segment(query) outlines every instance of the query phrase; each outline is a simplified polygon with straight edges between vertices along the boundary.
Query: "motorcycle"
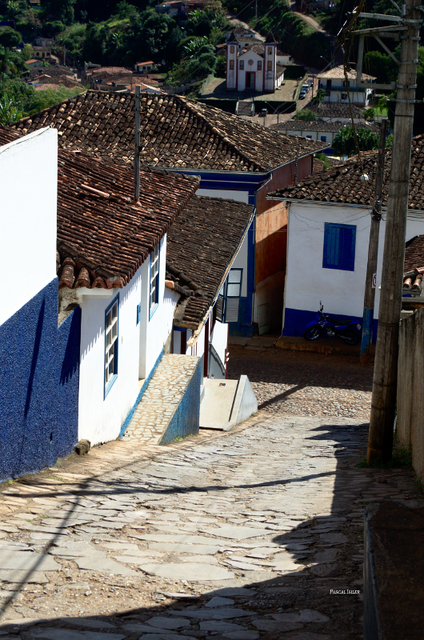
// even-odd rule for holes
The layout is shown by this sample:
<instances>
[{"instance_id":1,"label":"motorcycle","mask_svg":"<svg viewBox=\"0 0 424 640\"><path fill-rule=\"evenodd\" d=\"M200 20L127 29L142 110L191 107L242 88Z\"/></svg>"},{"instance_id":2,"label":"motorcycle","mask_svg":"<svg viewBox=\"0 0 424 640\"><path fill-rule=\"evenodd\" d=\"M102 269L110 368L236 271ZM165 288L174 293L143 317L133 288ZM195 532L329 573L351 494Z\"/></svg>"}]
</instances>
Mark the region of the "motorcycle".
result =
<instances>
[{"instance_id":1,"label":"motorcycle","mask_svg":"<svg viewBox=\"0 0 424 640\"><path fill-rule=\"evenodd\" d=\"M317 339L324 334L331 338L340 337L347 345L356 345L360 339L360 332L362 328L361 324L354 321L352 321L347 324L340 324L328 315L323 314L323 306L320 302L320 308L317 314L316 319L308 324L304 333L304 338L307 340L312 341Z\"/></svg>"}]
</instances>

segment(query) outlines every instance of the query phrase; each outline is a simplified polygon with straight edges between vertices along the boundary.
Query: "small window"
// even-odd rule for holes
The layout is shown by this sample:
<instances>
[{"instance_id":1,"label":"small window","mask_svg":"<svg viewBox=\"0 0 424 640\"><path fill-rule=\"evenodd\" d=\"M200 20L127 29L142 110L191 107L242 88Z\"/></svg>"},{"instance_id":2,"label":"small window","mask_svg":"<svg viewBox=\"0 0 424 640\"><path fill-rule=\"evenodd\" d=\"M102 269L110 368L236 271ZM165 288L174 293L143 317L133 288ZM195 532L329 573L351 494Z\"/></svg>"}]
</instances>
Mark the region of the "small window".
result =
<instances>
[{"instance_id":1,"label":"small window","mask_svg":"<svg viewBox=\"0 0 424 640\"><path fill-rule=\"evenodd\" d=\"M257 70L260 71L262 70L262 60L258 60L257 63Z\"/></svg>"},{"instance_id":2,"label":"small window","mask_svg":"<svg viewBox=\"0 0 424 640\"><path fill-rule=\"evenodd\" d=\"M269 47L268 50L268 55L272 55L272 47Z\"/></svg>"},{"instance_id":3,"label":"small window","mask_svg":"<svg viewBox=\"0 0 424 640\"><path fill-rule=\"evenodd\" d=\"M267 61L267 71L272 71L272 61Z\"/></svg>"},{"instance_id":4,"label":"small window","mask_svg":"<svg viewBox=\"0 0 424 640\"><path fill-rule=\"evenodd\" d=\"M327 137L325 136L321 136L320 138L322 142L327 142Z\"/></svg>"},{"instance_id":5,"label":"small window","mask_svg":"<svg viewBox=\"0 0 424 640\"><path fill-rule=\"evenodd\" d=\"M235 50L235 49L234 45L231 45L230 48L230 53L233 54L234 54Z\"/></svg>"},{"instance_id":6,"label":"small window","mask_svg":"<svg viewBox=\"0 0 424 640\"><path fill-rule=\"evenodd\" d=\"M105 315L105 398L117 378L118 370L118 323L119 301L119 295L106 310Z\"/></svg>"},{"instance_id":7,"label":"small window","mask_svg":"<svg viewBox=\"0 0 424 640\"><path fill-rule=\"evenodd\" d=\"M234 60L230 60L229 63L229 68L230 70L234 70Z\"/></svg>"},{"instance_id":8,"label":"small window","mask_svg":"<svg viewBox=\"0 0 424 640\"><path fill-rule=\"evenodd\" d=\"M324 235L323 268L336 269L354 271L356 234L356 226L343 224L325 223Z\"/></svg>"},{"instance_id":9,"label":"small window","mask_svg":"<svg viewBox=\"0 0 424 640\"><path fill-rule=\"evenodd\" d=\"M341 100L346 100L348 99L347 94L348 93L342 93L341 96Z\"/></svg>"},{"instance_id":10,"label":"small window","mask_svg":"<svg viewBox=\"0 0 424 640\"><path fill-rule=\"evenodd\" d=\"M244 60L240 60L239 63L239 68L240 70L244 70Z\"/></svg>"},{"instance_id":11,"label":"small window","mask_svg":"<svg viewBox=\"0 0 424 640\"><path fill-rule=\"evenodd\" d=\"M311 139L312 139L312 136L310 135L306 135L306 138Z\"/></svg>"},{"instance_id":12,"label":"small window","mask_svg":"<svg viewBox=\"0 0 424 640\"><path fill-rule=\"evenodd\" d=\"M227 294L228 297L240 297L241 295L242 273L242 269L235 268L230 270L228 277Z\"/></svg>"},{"instance_id":13,"label":"small window","mask_svg":"<svg viewBox=\"0 0 424 640\"><path fill-rule=\"evenodd\" d=\"M149 302L150 318L156 309L159 301L159 246L156 246L152 253L150 255L150 293Z\"/></svg>"}]
</instances>

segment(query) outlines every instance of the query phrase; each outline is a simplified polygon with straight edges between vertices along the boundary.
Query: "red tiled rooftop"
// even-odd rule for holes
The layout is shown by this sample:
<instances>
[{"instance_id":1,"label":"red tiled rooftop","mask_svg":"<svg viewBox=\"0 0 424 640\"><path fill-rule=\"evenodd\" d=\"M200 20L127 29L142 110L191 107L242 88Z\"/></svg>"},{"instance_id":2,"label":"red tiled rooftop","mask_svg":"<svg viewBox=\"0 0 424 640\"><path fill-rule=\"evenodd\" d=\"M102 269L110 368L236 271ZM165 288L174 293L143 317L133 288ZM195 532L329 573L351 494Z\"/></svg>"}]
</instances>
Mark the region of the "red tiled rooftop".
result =
<instances>
[{"instance_id":1,"label":"red tiled rooftop","mask_svg":"<svg viewBox=\"0 0 424 640\"><path fill-rule=\"evenodd\" d=\"M161 239L194 194L198 186L197 179L144 168L141 172L140 205L133 204L133 170L122 164L106 162L81 153L61 149L59 153L58 171L57 247L59 258L58 270L59 286L69 287L108 288L125 286ZM0 126L0 147L21 136Z\"/></svg>"},{"instance_id":2,"label":"red tiled rooftop","mask_svg":"<svg viewBox=\"0 0 424 640\"><path fill-rule=\"evenodd\" d=\"M337 166L332 167L323 172L316 173L302 180L296 185L292 185L269 194L269 198L277 198L283 200L299 200L312 202L343 203L369 207L374 205L374 196L377 152L364 152L360 157L356 156ZM419 135L412 139L411 160L411 167L409 191L409 210L424 211L424 135ZM382 199L383 206L387 206L387 200L391 168L391 150L387 150L385 160ZM368 180L361 179L364 174L368 176Z\"/></svg>"},{"instance_id":3,"label":"red tiled rooftop","mask_svg":"<svg viewBox=\"0 0 424 640\"><path fill-rule=\"evenodd\" d=\"M144 163L153 166L167 168L207 169L246 172L267 172L272 169L295 160L298 153L300 157L320 150L328 146L324 143L281 134L277 136L268 128L245 121L237 116L180 96L144 94L141 98L141 125L143 140L141 156ZM132 163L134 151L134 96L130 94L118 94L111 92L89 91L17 122L12 127L24 134L46 126L54 126L59 130L61 148L82 149L92 154L110 157Z\"/></svg>"}]
</instances>

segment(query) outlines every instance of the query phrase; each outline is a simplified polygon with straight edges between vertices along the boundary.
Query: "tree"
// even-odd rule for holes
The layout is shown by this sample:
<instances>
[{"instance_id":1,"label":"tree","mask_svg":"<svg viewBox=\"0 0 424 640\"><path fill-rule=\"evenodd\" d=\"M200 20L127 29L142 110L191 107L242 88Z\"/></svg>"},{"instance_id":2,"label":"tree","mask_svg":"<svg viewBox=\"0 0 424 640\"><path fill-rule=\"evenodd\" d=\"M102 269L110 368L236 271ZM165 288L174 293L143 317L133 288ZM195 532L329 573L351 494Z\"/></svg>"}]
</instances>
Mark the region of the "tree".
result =
<instances>
[{"instance_id":1,"label":"tree","mask_svg":"<svg viewBox=\"0 0 424 640\"><path fill-rule=\"evenodd\" d=\"M317 120L317 116L315 112L311 110L307 109L303 109L296 112L294 120L311 121Z\"/></svg>"},{"instance_id":2,"label":"tree","mask_svg":"<svg viewBox=\"0 0 424 640\"><path fill-rule=\"evenodd\" d=\"M74 23L74 7L76 0L42 0L42 6L45 17L51 21L60 21L68 25Z\"/></svg>"},{"instance_id":3,"label":"tree","mask_svg":"<svg viewBox=\"0 0 424 640\"><path fill-rule=\"evenodd\" d=\"M9 125L21 118L23 114L19 110L17 103L5 93L0 99L0 123L5 125Z\"/></svg>"},{"instance_id":4,"label":"tree","mask_svg":"<svg viewBox=\"0 0 424 640\"><path fill-rule=\"evenodd\" d=\"M312 104L317 104L322 103L325 97L326 93L327 92L323 89L318 89L316 95L311 99Z\"/></svg>"},{"instance_id":5,"label":"tree","mask_svg":"<svg viewBox=\"0 0 424 640\"><path fill-rule=\"evenodd\" d=\"M10 27L6 27L4 28L0 28L0 45L6 48L15 48L22 42L22 38L21 34Z\"/></svg>"},{"instance_id":6,"label":"tree","mask_svg":"<svg viewBox=\"0 0 424 640\"><path fill-rule=\"evenodd\" d=\"M349 126L345 126L340 129L334 138L332 147L336 155L343 156L351 156L358 152L357 151L353 129ZM379 148L379 136L377 133L373 133L370 129L359 128L355 130L360 152Z\"/></svg>"},{"instance_id":7,"label":"tree","mask_svg":"<svg viewBox=\"0 0 424 640\"><path fill-rule=\"evenodd\" d=\"M11 52L0 45L0 79L4 79L17 73L17 69Z\"/></svg>"}]
</instances>

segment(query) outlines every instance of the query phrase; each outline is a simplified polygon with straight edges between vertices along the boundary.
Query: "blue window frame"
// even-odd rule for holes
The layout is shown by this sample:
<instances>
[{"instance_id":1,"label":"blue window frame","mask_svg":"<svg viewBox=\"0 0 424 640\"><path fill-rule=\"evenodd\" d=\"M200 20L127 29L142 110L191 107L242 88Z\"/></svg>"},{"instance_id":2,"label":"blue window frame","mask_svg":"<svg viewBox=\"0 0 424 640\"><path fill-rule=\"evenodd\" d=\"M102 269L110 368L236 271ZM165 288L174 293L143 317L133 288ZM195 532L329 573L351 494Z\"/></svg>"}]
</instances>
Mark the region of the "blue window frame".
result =
<instances>
[{"instance_id":1,"label":"blue window frame","mask_svg":"<svg viewBox=\"0 0 424 640\"><path fill-rule=\"evenodd\" d=\"M119 333L119 294L108 307L105 313L105 363L104 386L104 397L106 397L117 378L118 374L118 355Z\"/></svg>"},{"instance_id":2,"label":"blue window frame","mask_svg":"<svg viewBox=\"0 0 424 640\"><path fill-rule=\"evenodd\" d=\"M329 223L325 223L324 238L323 263L323 268L336 269L354 271L356 235L356 226L352 225Z\"/></svg>"},{"instance_id":3,"label":"blue window frame","mask_svg":"<svg viewBox=\"0 0 424 640\"><path fill-rule=\"evenodd\" d=\"M327 138L326 136L322 136L320 137L321 141L326 142L327 142Z\"/></svg>"},{"instance_id":4,"label":"blue window frame","mask_svg":"<svg viewBox=\"0 0 424 640\"><path fill-rule=\"evenodd\" d=\"M159 246L158 244L150 254L150 286L149 303L149 307L150 317L153 315L158 305L159 299L159 259L160 253Z\"/></svg>"}]
</instances>

